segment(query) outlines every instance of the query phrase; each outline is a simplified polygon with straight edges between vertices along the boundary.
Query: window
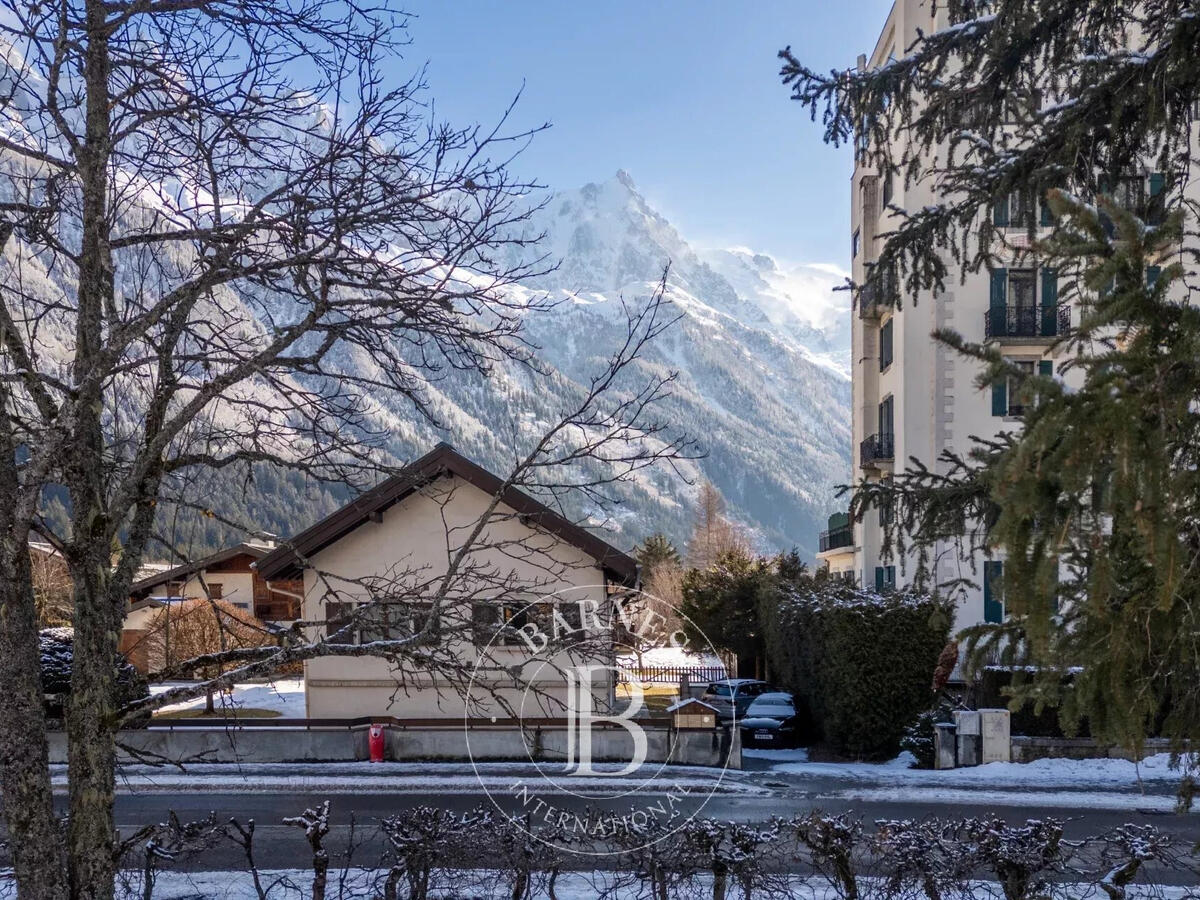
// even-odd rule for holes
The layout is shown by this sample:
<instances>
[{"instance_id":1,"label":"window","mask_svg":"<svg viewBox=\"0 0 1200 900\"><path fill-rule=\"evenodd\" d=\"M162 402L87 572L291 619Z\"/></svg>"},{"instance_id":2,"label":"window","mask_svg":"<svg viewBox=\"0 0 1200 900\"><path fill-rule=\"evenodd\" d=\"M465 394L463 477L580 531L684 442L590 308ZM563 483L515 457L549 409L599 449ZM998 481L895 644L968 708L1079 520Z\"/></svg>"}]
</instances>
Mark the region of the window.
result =
<instances>
[{"instance_id":1,"label":"window","mask_svg":"<svg viewBox=\"0 0 1200 900\"><path fill-rule=\"evenodd\" d=\"M354 636L350 633L338 634L352 622L354 608L352 604L339 602L325 602L326 638L338 643L354 643Z\"/></svg>"},{"instance_id":2,"label":"window","mask_svg":"<svg viewBox=\"0 0 1200 900\"><path fill-rule=\"evenodd\" d=\"M889 318L887 322L883 325L880 331L880 343L879 366L881 372L887 369L892 363L894 358L893 353L893 318Z\"/></svg>"},{"instance_id":3,"label":"window","mask_svg":"<svg viewBox=\"0 0 1200 900\"><path fill-rule=\"evenodd\" d=\"M891 202L893 198L893 176L891 172L885 172L880 176L882 180L882 205L885 210Z\"/></svg>"},{"instance_id":4,"label":"window","mask_svg":"<svg viewBox=\"0 0 1200 900\"><path fill-rule=\"evenodd\" d=\"M477 602L472 605L472 628L473 642L477 645L486 645L495 635L498 629L500 620L500 608L492 602Z\"/></svg>"},{"instance_id":5,"label":"window","mask_svg":"<svg viewBox=\"0 0 1200 900\"><path fill-rule=\"evenodd\" d=\"M1024 373L1020 378L1011 376L1007 378L1006 392L1008 398L1006 415L1010 417L1018 417L1023 415L1025 411L1025 397L1027 392L1023 390L1027 377L1034 375L1035 361L1031 360L1009 360Z\"/></svg>"},{"instance_id":6,"label":"window","mask_svg":"<svg viewBox=\"0 0 1200 900\"><path fill-rule=\"evenodd\" d=\"M1112 195L1115 204L1125 210L1141 216L1145 205L1145 185L1143 177L1139 175L1116 178Z\"/></svg>"},{"instance_id":7,"label":"window","mask_svg":"<svg viewBox=\"0 0 1200 900\"><path fill-rule=\"evenodd\" d=\"M852 236L852 259L857 258L860 252L861 238L860 230L856 229Z\"/></svg>"},{"instance_id":8,"label":"window","mask_svg":"<svg viewBox=\"0 0 1200 900\"><path fill-rule=\"evenodd\" d=\"M1008 272L1008 305L1018 309L1033 309L1036 305L1036 274L1034 269L1015 269Z\"/></svg>"},{"instance_id":9,"label":"window","mask_svg":"<svg viewBox=\"0 0 1200 900\"><path fill-rule=\"evenodd\" d=\"M894 397L889 395L878 405L878 424L880 437L891 437L894 433Z\"/></svg>"},{"instance_id":10,"label":"window","mask_svg":"<svg viewBox=\"0 0 1200 900\"><path fill-rule=\"evenodd\" d=\"M892 524L894 518L893 511L893 505L890 497L884 497L880 504L878 511L879 523L880 527L885 527ZM889 481L892 479L883 479Z\"/></svg>"},{"instance_id":11,"label":"window","mask_svg":"<svg viewBox=\"0 0 1200 900\"><path fill-rule=\"evenodd\" d=\"M1009 196L1009 227L1030 228L1033 223L1034 204L1032 191L1025 189L1021 189L1012 192Z\"/></svg>"},{"instance_id":12,"label":"window","mask_svg":"<svg viewBox=\"0 0 1200 900\"><path fill-rule=\"evenodd\" d=\"M895 565L875 567L875 587L877 591L881 591L894 589L896 585L896 569Z\"/></svg>"},{"instance_id":13,"label":"window","mask_svg":"<svg viewBox=\"0 0 1200 900\"><path fill-rule=\"evenodd\" d=\"M983 580L984 622L991 624L999 624L1003 622L1004 616L1004 609L1002 595L1002 587L1003 563L999 561L985 561L983 565Z\"/></svg>"},{"instance_id":14,"label":"window","mask_svg":"<svg viewBox=\"0 0 1200 900\"><path fill-rule=\"evenodd\" d=\"M209 582L207 584L208 597L211 599L223 599L223 583Z\"/></svg>"},{"instance_id":15,"label":"window","mask_svg":"<svg viewBox=\"0 0 1200 900\"><path fill-rule=\"evenodd\" d=\"M1031 188L1023 187L997 199L993 205L993 223L995 227L1028 229L1033 226L1036 203L1035 193Z\"/></svg>"}]
</instances>

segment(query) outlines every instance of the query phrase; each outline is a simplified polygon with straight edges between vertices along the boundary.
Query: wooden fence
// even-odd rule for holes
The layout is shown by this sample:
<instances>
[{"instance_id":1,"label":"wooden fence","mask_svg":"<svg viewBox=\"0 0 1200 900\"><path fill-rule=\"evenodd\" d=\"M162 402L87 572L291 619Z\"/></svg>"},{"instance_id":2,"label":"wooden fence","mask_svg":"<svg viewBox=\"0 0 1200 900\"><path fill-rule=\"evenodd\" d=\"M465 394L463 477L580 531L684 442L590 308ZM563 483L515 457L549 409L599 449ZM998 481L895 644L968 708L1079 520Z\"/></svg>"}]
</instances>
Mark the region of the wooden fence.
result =
<instances>
[{"instance_id":1,"label":"wooden fence","mask_svg":"<svg viewBox=\"0 0 1200 900\"><path fill-rule=\"evenodd\" d=\"M648 666L640 668L621 668L619 674L620 681L627 682L637 680L643 683L662 684L678 684L683 676L687 675L690 684L694 686L703 685L729 677L725 668L721 666L699 666L695 667L675 666Z\"/></svg>"}]
</instances>

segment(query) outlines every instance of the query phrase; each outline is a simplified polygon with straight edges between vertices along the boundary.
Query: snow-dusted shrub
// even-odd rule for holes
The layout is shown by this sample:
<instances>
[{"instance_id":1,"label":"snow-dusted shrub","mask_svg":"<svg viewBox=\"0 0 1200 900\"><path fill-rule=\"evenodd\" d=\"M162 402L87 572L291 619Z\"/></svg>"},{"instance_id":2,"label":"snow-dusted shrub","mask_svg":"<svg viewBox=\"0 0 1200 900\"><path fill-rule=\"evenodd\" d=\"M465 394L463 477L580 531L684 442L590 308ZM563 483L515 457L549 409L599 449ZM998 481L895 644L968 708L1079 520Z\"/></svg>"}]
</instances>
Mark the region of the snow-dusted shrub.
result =
<instances>
[{"instance_id":1,"label":"snow-dusted shrub","mask_svg":"<svg viewBox=\"0 0 1200 900\"><path fill-rule=\"evenodd\" d=\"M66 626L42 629L39 633L39 643L42 689L45 696L46 712L50 719L61 719L71 691L71 674L73 655L73 629ZM118 689L117 703L123 705L148 696L149 690L146 680L124 657L117 655L113 661L118 673L117 681Z\"/></svg>"},{"instance_id":2,"label":"snow-dusted shrub","mask_svg":"<svg viewBox=\"0 0 1200 900\"><path fill-rule=\"evenodd\" d=\"M946 825L937 819L917 820L881 820L876 822L876 830L870 842L870 848L882 877L882 894L889 898L923 896L929 900L942 900L954 896L970 896L969 884L974 858L971 847L946 838Z\"/></svg>"},{"instance_id":3,"label":"snow-dusted shrub","mask_svg":"<svg viewBox=\"0 0 1200 900\"><path fill-rule=\"evenodd\" d=\"M494 838L495 825L491 813L480 808L459 815L449 810L425 806L419 806L382 820L381 827L396 857L396 864L387 878L384 900L397 900L397 891L402 877L408 884L408 900L427 900L435 869L464 867L479 860L479 848Z\"/></svg>"},{"instance_id":4,"label":"snow-dusted shrub","mask_svg":"<svg viewBox=\"0 0 1200 900\"><path fill-rule=\"evenodd\" d=\"M787 823L797 842L806 853L813 870L827 881L833 895L844 900L858 900L860 893L858 870L862 854L863 830L861 821L846 815L826 815L815 811L809 814L795 818Z\"/></svg>"},{"instance_id":5,"label":"snow-dusted shrub","mask_svg":"<svg viewBox=\"0 0 1200 900\"><path fill-rule=\"evenodd\" d=\"M955 837L960 844L971 848L975 863L987 878L994 878L1002 889L1005 900L1030 900L1044 896L1050 885L1063 879L1067 872L1067 856L1073 850L1063 842L1063 821L1051 818L1041 820L1031 819L1020 825L1011 825L996 817L964 820L956 830Z\"/></svg>"},{"instance_id":6,"label":"snow-dusted shrub","mask_svg":"<svg viewBox=\"0 0 1200 900\"><path fill-rule=\"evenodd\" d=\"M821 739L833 752L857 758L894 757L905 728L932 702L932 675L949 635L952 611L945 601L906 591L877 593L835 580L809 579L783 584L774 600L763 611L771 668L810 710Z\"/></svg>"}]
</instances>

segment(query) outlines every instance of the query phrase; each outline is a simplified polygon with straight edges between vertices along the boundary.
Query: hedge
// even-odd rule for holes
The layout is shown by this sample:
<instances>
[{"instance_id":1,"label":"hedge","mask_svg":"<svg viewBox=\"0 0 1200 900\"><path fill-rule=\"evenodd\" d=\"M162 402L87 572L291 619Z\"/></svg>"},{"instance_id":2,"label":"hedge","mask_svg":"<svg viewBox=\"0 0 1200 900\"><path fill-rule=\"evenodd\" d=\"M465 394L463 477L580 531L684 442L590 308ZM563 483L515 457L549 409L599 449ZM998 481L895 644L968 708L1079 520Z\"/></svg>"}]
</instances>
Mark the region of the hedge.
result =
<instances>
[{"instance_id":1,"label":"hedge","mask_svg":"<svg viewBox=\"0 0 1200 900\"><path fill-rule=\"evenodd\" d=\"M778 680L809 708L820 739L828 749L840 755L865 759L891 758L897 753L905 730L932 702L932 676L940 653L949 639L953 608L945 601L906 591L878 594L840 581L813 582L812 587L784 584L763 611L769 661Z\"/></svg>"}]
</instances>

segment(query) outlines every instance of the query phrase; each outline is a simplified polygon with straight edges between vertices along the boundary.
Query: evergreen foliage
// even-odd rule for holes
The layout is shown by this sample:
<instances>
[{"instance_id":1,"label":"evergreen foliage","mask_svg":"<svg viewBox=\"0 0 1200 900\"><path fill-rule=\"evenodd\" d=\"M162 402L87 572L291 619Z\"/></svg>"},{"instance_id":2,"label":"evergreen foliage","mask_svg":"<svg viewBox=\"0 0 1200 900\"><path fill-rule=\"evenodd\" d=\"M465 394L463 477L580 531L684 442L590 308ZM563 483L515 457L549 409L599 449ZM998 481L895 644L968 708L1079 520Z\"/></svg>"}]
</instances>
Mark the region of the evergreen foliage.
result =
<instances>
[{"instance_id":1,"label":"evergreen foliage","mask_svg":"<svg viewBox=\"0 0 1200 900\"><path fill-rule=\"evenodd\" d=\"M949 633L951 611L945 601L911 592L876 594L842 581L801 573L798 578L777 580L774 591L759 596L768 657L776 677L810 712L824 745L838 754L860 758L876 759L894 757L906 727L932 703L932 675Z\"/></svg>"},{"instance_id":2,"label":"evergreen foliage","mask_svg":"<svg viewBox=\"0 0 1200 900\"><path fill-rule=\"evenodd\" d=\"M1077 320L1054 348L1055 374L1024 374L989 347L944 330L937 338L980 366L980 388L1006 377L1017 383L1025 412L1023 430L979 441L969 453L912 461L891 480L856 485L851 514L888 506L893 513L885 537L890 553L916 561L915 583L950 595L979 572L939 583L931 561L934 546L1003 557L1004 624L973 627L965 633L969 661L1029 665L1029 676L1011 686L1013 706L1055 707L1068 731L1086 720L1094 737L1134 748L1157 729L1182 749L1200 733L1200 478L1200 310L1188 301L1197 257L1196 200L1185 175L1193 170L1200 80L1200 20L1194 3L1177 0L1000 0L987 4L950 0L952 27L920 35L899 60L878 67L821 76L784 51L783 79L812 113L823 112L827 141L857 139L860 159L907 182L936 177L940 203L918 210L892 209L897 218L869 278L898 274L905 290L891 295L860 284L875 303L917 303L922 293L942 291L952 263L969 273L1001 260L1057 268L1060 300L1077 310ZM1029 217L1027 233L1048 219L1053 236L1016 247L990 215L995 201L1025 191L1048 206L1046 218ZM1117 193L1118 178L1150 172L1150 197L1140 202Z\"/></svg>"},{"instance_id":3,"label":"evergreen foliage","mask_svg":"<svg viewBox=\"0 0 1200 900\"><path fill-rule=\"evenodd\" d=\"M634 555L641 569L641 575L644 581L652 579L659 570L664 567L678 567L681 563L681 557L678 550L666 535L660 532L656 532L648 537L634 549Z\"/></svg>"},{"instance_id":4,"label":"evergreen foliage","mask_svg":"<svg viewBox=\"0 0 1200 900\"><path fill-rule=\"evenodd\" d=\"M684 618L683 627L690 647L712 646L718 650L729 652L741 660L763 656L763 634L758 617L758 600L761 592L772 583L774 566L771 561L739 550L731 550L720 554L712 566L704 569L689 569L683 576L681 612Z\"/></svg>"}]
</instances>

